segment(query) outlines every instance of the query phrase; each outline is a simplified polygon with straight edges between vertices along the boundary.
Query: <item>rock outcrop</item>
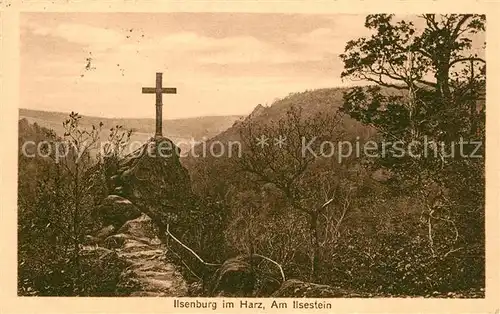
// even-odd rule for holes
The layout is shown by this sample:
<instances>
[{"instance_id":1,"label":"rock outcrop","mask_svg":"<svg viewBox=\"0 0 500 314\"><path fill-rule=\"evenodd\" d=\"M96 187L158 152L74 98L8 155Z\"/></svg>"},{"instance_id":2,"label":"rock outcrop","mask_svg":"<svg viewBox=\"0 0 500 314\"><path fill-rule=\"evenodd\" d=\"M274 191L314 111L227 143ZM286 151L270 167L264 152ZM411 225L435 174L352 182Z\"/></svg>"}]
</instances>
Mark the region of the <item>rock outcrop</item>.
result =
<instances>
[{"instance_id":1,"label":"rock outcrop","mask_svg":"<svg viewBox=\"0 0 500 314\"><path fill-rule=\"evenodd\" d=\"M158 231L148 216L142 213L140 217L127 221L117 232L110 235L97 246L87 246L82 249L82 256L96 259L107 265L120 266L121 272L113 289L107 288L106 291L114 290L114 296L186 296L188 287L178 268L167 260L165 256L166 248L162 241L157 237Z\"/></svg>"},{"instance_id":2,"label":"rock outcrop","mask_svg":"<svg viewBox=\"0 0 500 314\"><path fill-rule=\"evenodd\" d=\"M248 256L241 255L236 257L226 260L215 272L211 279L208 295L220 297L222 296L229 297L268 297L279 288L281 283L279 271L272 265L272 269L259 267L264 261L261 256L256 255Z\"/></svg>"},{"instance_id":3,"label":"rock outcrop","mask_svg":"<svg viewBox=\"0 0 500 314\"><path fill-rule=\"evenodd\" d=\"M177 220L179 212L183 211L193 198L189 175L187 171L181 164L179 159L180 149L169 139L162 137L155 137L138 149L119 161L116 167L116 172L109 177L109 185L113 190L113 194L124 197L130 201L142 211L147 213L157 224L162 225L173 223Z\"/></svg>"},{"instance_id":4,"label":"rock outcrop","mask_svg":"<svg viewBox=\"0 0 500 314\"><path fill-rule=\"evenodd\" d=\"M225 296L240 297L252 295L256 281L256 274L250 263L243 258L238 257L226 260L220 268L215 272L213 280L213 285L211 288L210 294L214 296Z\"/></svg>"},{"instance_id":5,"label":"rock outcrop","mask_svg":"<svg viewBox=\"0 0 500 314\"><path fill-rule=\"evenodd\" d=\"M177 267L168 261L165 256L166 248L157 236L158 231L148 216L143 213L140 217L129 221L121 227L117 234L108 237L105 241L108 247L113 247L120 259L126 263L127 267L122 273L117 286L117 292L130 292L129 296L183 296L187 295L187 285Z\"/></svg>"},{"instance_id":6,"label":"rock outcrop","mask_svg":"<svg viewBox=\"0 0 500 314\"><path fill-rule=\"evenodd\" d=\"M188 286L177 267L165 258L167 249L161 238L165 224L176 222L177 217L191 197L191 191L188 173L179 162L179 149L167 138L154 138L118 162L108 173L108 186L113 192L102 203L99 209L99 217L104 227L94 235L88 237L89 245L84 248L88 256L92 250L100 259L104 257L117 259L123 268L116 287L116 295L145 296L187 296Z\"/></svg>"},{"instance_id":7,"label":"rock outcrop","mask_svg":"<svg viewBox=\"0 0 500 314\"><path fill-rule=\"evenodd\" d=\"M263 114L267 108L262 105L263 104L258 104L248 116L246 119L247 121L254 118L259 116Z\"/></svg>"},{"instance_id":8,"label":"rock outcrop","mask_svg":"<svg viewBox=\"0 0 500 314\"><path fill-rule=\"evenodd\" d=\"M116 228L121 226L131 219L135 219L141 215L141 211L135 206L127 199L117 195L109 195L103 202L99 210L99 216L102 222L106 226L112 225Z\"/></svg>"}]
</instances>

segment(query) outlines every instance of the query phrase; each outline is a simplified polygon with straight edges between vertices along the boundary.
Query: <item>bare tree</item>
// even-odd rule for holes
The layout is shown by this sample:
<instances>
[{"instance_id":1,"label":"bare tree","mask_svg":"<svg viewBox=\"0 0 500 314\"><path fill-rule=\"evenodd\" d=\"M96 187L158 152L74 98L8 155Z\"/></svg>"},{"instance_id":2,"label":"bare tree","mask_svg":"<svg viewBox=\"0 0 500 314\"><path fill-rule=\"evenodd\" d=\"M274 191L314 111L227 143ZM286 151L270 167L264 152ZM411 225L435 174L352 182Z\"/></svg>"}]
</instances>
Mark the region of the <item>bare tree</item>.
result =
<instances>
[{"instance_id":1,"label":"bare tree","mask_svg":"<svg viewBox=\"0 0 500 314\"><path fill-rule=\"evenodd\" d=\"M259 125L250 122L244 125L240 133L243 142L245 154L238 161L240 170L250 174L251 178L264 184L269 184L282 191L289 205L293 208L307 217L309 228L308 232L311 246L311 276L314 280L319 266L320 234L319 221L327 209L334 201L334 190L326 191L325 199L321 199L313 182L317 179L318 168L326 166L330 169L337 159L332 158L334 146L325 143L336 143L342 134L338 128L342 118L341 114L326 114L304 117L300 108L293 108L287 112L285 117L273 123L266 125Z\"/></svg>"}]
</instances>

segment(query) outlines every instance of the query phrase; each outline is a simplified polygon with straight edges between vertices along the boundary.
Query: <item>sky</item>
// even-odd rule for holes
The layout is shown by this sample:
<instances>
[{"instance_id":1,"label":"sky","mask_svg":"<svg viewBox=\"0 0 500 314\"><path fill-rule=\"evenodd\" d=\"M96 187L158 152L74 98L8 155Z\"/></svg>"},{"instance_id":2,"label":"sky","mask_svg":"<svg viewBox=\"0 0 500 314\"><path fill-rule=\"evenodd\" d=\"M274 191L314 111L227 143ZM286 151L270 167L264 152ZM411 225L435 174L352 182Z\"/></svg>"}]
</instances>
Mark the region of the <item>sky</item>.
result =
<instances>
[{"instance_id":1,"label":"sky","mask_svg":"<svg viewBox=\"0 0 500 314\"><path fill-rule=\"evenodd\" d=\"M340 80L342 65L338 57L348 40L368 33L364 26L364 16L348 15L316 15L217 13L23 13L21 17L21 107L25 108L54 111L76 111L82 114L105 117L155 117L155 95L143 95L140 88L154 86L156 72L163 72L163 86L177 88L177 95L163 95L165 119L211 115L247 114L258 104L268 104L291 93L318 88L340 86L347 83Z\"/></svg>"},{"instance_id":2,"label":"sky","mask_svg":"<svg viewBox=\"0 0 500 314\"><path fill-rule=\"evenodd\" d=\"M290 93L319 88L351 85L349 81L342 82L340 76L343 66L339 56L343 51L347 41L371 34L364 26L365 15L318 15L239 13L21 13L21 107L33 109L64 112L75 111L81 114L102 117L153 118L155 114L155 95L141 93L141 87L154 87L156 72L163 72L163 87L177 87L177 95L163 95L163 119L171 119L196 116L246 114L259 104L271 104L275 99L285 97Z\"/></svg>"}]
</instances>

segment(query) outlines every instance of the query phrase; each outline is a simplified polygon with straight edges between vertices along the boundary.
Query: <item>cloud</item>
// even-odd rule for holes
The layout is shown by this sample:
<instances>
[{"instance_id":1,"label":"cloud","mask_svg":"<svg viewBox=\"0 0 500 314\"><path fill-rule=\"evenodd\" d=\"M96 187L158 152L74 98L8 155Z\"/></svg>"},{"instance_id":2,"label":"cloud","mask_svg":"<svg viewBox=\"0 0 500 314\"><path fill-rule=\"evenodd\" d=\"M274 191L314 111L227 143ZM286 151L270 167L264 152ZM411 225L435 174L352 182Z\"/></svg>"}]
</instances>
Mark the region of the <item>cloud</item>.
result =
<instances>
[{"instance_id":1,"label":"cloud","mask_svg":"<svg viewBox=\"0 0 500 314\"><path fill-rule=\"evenodd\" d=\"M189 61L204 64L223 64L228 65L246 63L276 63L289 62L298 59L295 55L256 38L251 36L237 36L221 38L217 38L205 36L192 32L180 32L165 36L156 41L152 42L150 46L145 48L142 43L137 46L142 46L142 50L150 51L155 49L165 51L171 56L181 56Z\"/></svg>"},{"instance_id":2,"label":"cloud","mask_svg":"<svg viewBox=\"0 0 500 314\"><path fill-rule=\"evenodd\" d=\"M318 43L322 43L326 39L330 39L335 37L335 32L330 28L319 28L307 33L303 34L297 37L296 40L298 42L309 45L317 45Z\"/></svg>"},{"instance_id":3,"label":"cloud","mask_svg":"<svg viewBox=\"0 0 500 314\"><path fill-rule=\"evenodd\" d=\"M170 34L160 39L159 44L172 48L177 48L183 50L188 50L204 52L218 50L231 50L240 48L241 49L263 46L263 42L251 36L237 36L221 38L217 38L200 35L194 32L180 32L178 33Z\"/></svg>"},{"instance_id":4,"label":"cloud","mask_svg":"<svg viewBox=\"0 0 500 314\"><path fill-rule=\"evenodd\" d=\"M295 42L310 50L310 53L323 54L343 54L346 43L350 40L361 37L369 36L372 32L365 28L363 24L359 25L359 23L354 23L351 25L333 26L333 28L319 28L307 33L301 35L296 38Z\"/></svg>"},{"instance_id":5,"label":"cloud","mask_svg":"<svg viewBox=\"0 0 500 314\"><path fill-rule=\"evenodd\" d=\"M175 34L164 38L161 43L171 50L179 49L189 53L200 53L197 62L205 63L226 64L224 65L251 63L270 64L282 64L300 62L318 61L325 60L329 56L343 53L346 42L354 37L365 36L371 34L362 26L345 29L319 28L304 34L287 36L287 41L280 44L269 43L249 36L243 37L212 38L202 36L192 33Z\"/></svg>"},{"instance_id":6,"label":"cloud","mask_svg":"<svg viewBox=\"0 0 500 314\"><path fill-rule=\"evenodd\" d=\"M280 64L306 60L300 53L288 50L276 45L263 41L251 36L238 36L222 38L217 38L200 35L194 32L179 32L156 38L142 38L136 41L130 41L122 43L114 49L105 52L100 56L110 61L114 60L123 64L127 63L129 67L140 71L141 68L163 64L175 68L179 67L190 69L197 65L216 64L227 66L246 64ZM100 55L95 54L97 61Z\"/></svg>"},{"instance_id":7,"label":"cloud","mask_svg":"<svg viewBox=\"0 0 500 314\"><path fill-rule=\"evenodd\" d=\"M322 54L307 53L308 50L313 52L317 49L308 49L308 47L301 47L295 51L294 38L290 37L290 43L286 43L279 45L263 41L251 36L246 36L218 38L203 36L190 32L171 34L163 38L157 43L161 48L174 54L177 52L187 54L193 58L193 61L204 64L225 64L223 65L254 63L267 64L279 64L306 61L317 61L323 58ZM295 41L298 44L315 46L316 43L309 41L305 42Z\"/></svg>"},{"instance_id":8,"label":"cloud","mask_svg":"<svg viewBox=\"0 0 500 314\"><path fill-rule=\"evenodd\" d=\"M284 64L297 62L320 61L329 55L341 53L348 39L345 34L351 35L348 30L338 27L334 29L323 27L304 34L285 35L285 40L279 43L266 41L249 35L217 38L186 31L155 37L144 37L134 38L123 30L92 26L86 24L65 22L53 25L49 27L31 22L25 26L37 35L59 37L68 42L81 45L93 53L96 58L100 52L113 56L113 59L137 59L138 53L151 58L158 57L162 59L182 59L191 63L206 64L236 65L241 64ZM127 54L131 58L126 58Z\"/></svg>"},{"instance_id":9,"label":"cloud","mask_svg":"<svg viewBox=\"0 0 500 314\"><path fill-rule=\"evenodd\" d=\"M74 52L43 63L34 64L30 71L37 73L36 77L47 79L52 76L56 82L67 79L77 82L91 82L105 84L146 84L152 79L150 74L163 69L167 74L166 83L179 84L183 82L189 82L193 84L210 84L210 79L215 79L219 76L231 75L232 79L245 76L285 78L291 75L297 75L302 80L321 77L327 72L336 73L337 64L333 60L339 46L343 49L344 43L342 33L343 29L336 30L326 27L318 28L301 34L285 33L282 41L270 41L263 38L246 35L222 37L213 37L192 31L184 31L157 35L133 33L117 27L111 28L99 27L65 21L61 23L44 26L39 22L26 23L25 27L32 33L48 40L52 38L60 38L62 42L73 43L84 48L78 53ZM92 53L92 66L95 70L85 71L86 59L89 55L85 50ZM36 43L44 47L45 40Z\"/></svg>"},{"instance_id":10,"label":"cloud","mask_svg":"<svg viewBox=\"0 0 500 314\"><path fill-rule=\"evenodd\" d=\"M81 58L61 58L35 66L38 72L44 72L46 77L52 75L76 78L85 73L83 80L104 83L114 83L139 81L147 82L152 74L159 69L166 69L173 77L185 77L187 72L190 80L194 76L214 75L225 71L221 68L229 68L242 70L235 76L273 73L278 76L278 67L289 67L284 76L288 75L297 64L309 64L313 61L315 67L328 67L332 65L326 59L332 51L332 42L335 38L335 32L327 28L317 29L299 36L288 35L288 40L282 43L272 43L249 36L235 36L219 38L204 36L194 32L179 32L156 37L140 37L127 39L125 35L118 31L79 24L69 24L63 23L50 28L30 26L33 33L43 36L55 36L86 47L92 52L92 61L93 71L84 71L87 56L82 50ZM220 71L216 68L207 66L219 67Z\"/></svg>"},{"instance_id":11,"label":"cloud","mask_svg":"<svg viewBox=\"0 0 500 314\"><path fill-rule=\"evenodd\" d=\"M91 50L100 51L115 47L121 44L125 40L125 35L117 31L109 29L91 26L83 24L62 23L54 27L49 27L32 24L28 24L27 26L35 35L59 37L69 42L86 46Z\"/></svg>"}]
</instances>

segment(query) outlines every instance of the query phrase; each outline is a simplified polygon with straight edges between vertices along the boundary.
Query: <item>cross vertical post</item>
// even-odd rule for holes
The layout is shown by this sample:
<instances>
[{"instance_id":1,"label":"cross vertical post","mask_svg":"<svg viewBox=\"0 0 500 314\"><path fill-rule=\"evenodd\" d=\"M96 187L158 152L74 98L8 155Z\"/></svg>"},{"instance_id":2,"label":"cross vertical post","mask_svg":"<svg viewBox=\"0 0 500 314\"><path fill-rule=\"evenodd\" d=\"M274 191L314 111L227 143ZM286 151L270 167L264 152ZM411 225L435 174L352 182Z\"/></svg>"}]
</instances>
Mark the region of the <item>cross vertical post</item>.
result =
<instances>
[{"instance_id":1,"label":"cross vertical post","mask_svg":"<svg viewBox=\"0 0 500 314\"><path fill-rule=\"evenodd\" d=\"M162 135L162 105L163 107L162 100L162 73L157 72L156 75L156 120L155 137L161 137Z\"/></svg>"},{"instance_id":2,"label":"cross vertical post","mask_svg":"<svg viewBox=\"0 0 500 314\"><path fill-rule=\"evenodd\" d=\"M142 93L156 94L156 120L155 137L162 137L162 97L163 93L172 94L176 94L176 88L162 88L162 73L157 71L156 76L156 83L155 88L147 87L142 87Z\"/></svg>"}]
</instances>

